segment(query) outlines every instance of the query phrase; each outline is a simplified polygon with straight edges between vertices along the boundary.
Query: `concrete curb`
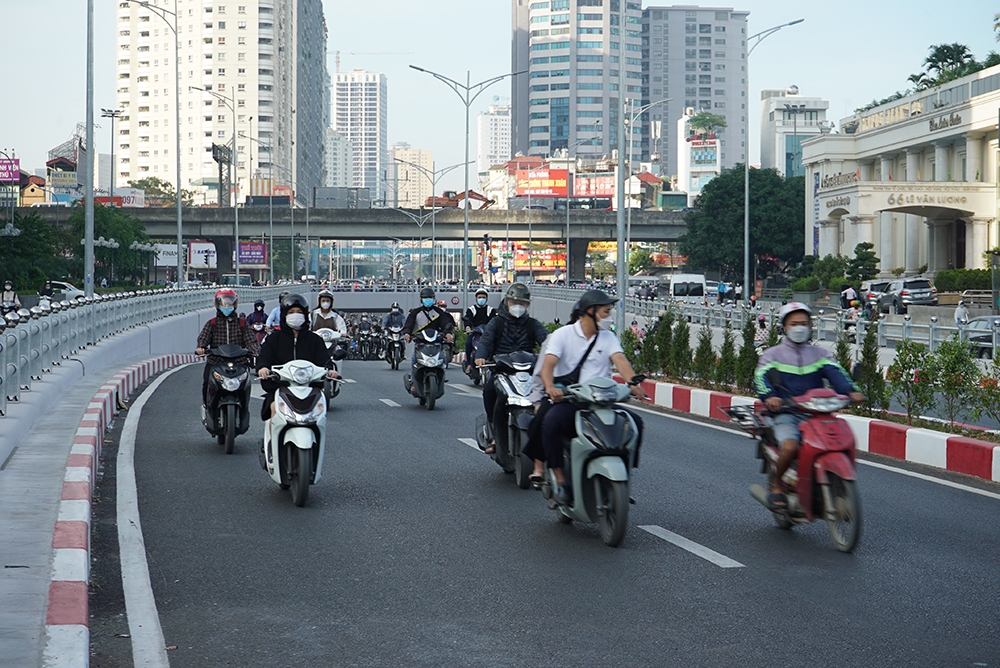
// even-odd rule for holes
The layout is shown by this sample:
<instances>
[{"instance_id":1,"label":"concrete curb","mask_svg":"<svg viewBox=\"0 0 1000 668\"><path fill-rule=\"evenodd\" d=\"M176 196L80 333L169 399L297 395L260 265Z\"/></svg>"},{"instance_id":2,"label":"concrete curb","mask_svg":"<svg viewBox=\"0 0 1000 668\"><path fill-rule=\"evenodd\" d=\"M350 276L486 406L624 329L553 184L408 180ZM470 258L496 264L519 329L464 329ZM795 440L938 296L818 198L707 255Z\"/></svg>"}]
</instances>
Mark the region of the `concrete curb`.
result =
<instances>
[{"instance_id":1,"label":"concrete curb","mask_svg":"<svg viewBox=\"0 0 1000 668\"><path fill-rule=\"evenodd\" d=\"M909 426L883 420L851 415L839 415L851 428L859 450L1000 482L1000 444L964 437L950 435L944 432ZM733 405L753 405L757 399L658 381L643 381L642 386L648 397L646 403L723 421L727 421L719 407ZM620 376L615 376L616 380L624 382Z\"/></svg>"},{"instance_id":2,"label":"concrete curb","mask_svg":"<svg viewBox=\"0 0 1000 668\"><path fill-rule=\"evenodd\" d=\"M62 486L62 493L52 543L53 560L46 618L46 636L43 653L43 665L47 667L89 666L89 610L88 591L90 560L90 537L92 497L105 434L117 412L123 408L125 399L140 385L154 375L178 365L198 361L198 356L191 354L170 354L152 358L124 369L110 378L92 398L76 431L68 459Z\"/></svg>"}]
</instances>

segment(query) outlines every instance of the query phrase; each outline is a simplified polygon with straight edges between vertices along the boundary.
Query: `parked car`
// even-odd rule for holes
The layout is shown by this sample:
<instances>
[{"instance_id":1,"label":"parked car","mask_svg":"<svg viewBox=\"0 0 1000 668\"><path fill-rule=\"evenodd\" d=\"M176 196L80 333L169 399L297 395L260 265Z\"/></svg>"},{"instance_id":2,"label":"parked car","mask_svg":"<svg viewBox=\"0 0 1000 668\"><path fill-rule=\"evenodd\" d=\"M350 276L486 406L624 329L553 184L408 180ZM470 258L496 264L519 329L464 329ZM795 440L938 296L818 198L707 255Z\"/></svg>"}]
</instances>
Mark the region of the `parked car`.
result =
<instances>
[{"instance_id":1,"label":"parked car","mask_svg":"<svg viewBox=\"0 0 1000 668\"><path fill-rule=\"evenodd\" d=\"M859 300L863 306L867 303L874 307L878 304L878 297L886 290L890 283L888 280L872 280L870 281L863 281L860 286L859 293Z\"/></svg>"},{"instance_id":2,"label":"parked car","mask_svg":"<svg viewBox=\"0 0 1000 668\"><path fill-rule=\"evenodd\" d=\"M972 319L968 321L965 333L968 339L975 349L979 358L993 359L993 336L994 322L1000 322L1000 319L995 316L980 316Z\"/></svg>"},{"instance_id":3,"label":"parked car","mask_svg":"<svg viewBox=\"0 0 1000 668\"><path fill-rule=\"evenodd\" d=\"M897 314L905 314L910 305L938 305L937 289L932 286L929 279L920 277L911 278L894 280L878 298L879 310L884 313L893 312Z\"/></svg>"},{"instance_id":4,"label":"parked car","mask_svg":"<svg viewBox=\"0 0 1000 668\"><path fill-rule=\"evenodd\" d=\"M57 293L62 293L64 299L69 300L84 296L85 292L68 283L60 281L50 281L50 284L53 291Z\"/></svg>"}]
</instances>

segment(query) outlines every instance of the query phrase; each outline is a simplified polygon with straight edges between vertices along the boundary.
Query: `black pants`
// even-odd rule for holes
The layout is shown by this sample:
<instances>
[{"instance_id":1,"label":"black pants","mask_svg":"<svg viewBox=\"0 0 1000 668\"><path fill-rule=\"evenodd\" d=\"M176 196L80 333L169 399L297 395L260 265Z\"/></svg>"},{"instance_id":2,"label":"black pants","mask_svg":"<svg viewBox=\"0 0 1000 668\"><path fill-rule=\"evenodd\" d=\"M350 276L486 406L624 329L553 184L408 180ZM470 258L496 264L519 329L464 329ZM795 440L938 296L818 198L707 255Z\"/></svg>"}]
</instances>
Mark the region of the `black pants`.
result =
<instances>
[{"instance_id":1,"label":"black pants","mask_svg":"<svg viewBox=\"0 0 1000 668\"><path fill-rule=\"evenodd\" d=\"M484 406L488 423L492 425L494 420L494 411L497 399L497 392L495 387L493 375L490 374L483 378L483 398Z\"/></svg>"},{"instance_id":2,"label":"black pants","mask_svg":"<svg viewBox=\"0 0 1000 668\"><path fill-rule=\"evenodd\" d=\"M207 390L212 365L207 363L206 363L204 367L203 374L203 383L202 390L203 404L207 406L208 403Z\"/></svg>"},{"instance_id":3,"label":"black pants","mask_svg":"<svg viewBox=\"0 0 1000 668\"><path fill-rule=\"evenodd\" d=\"M564 467L563 442L563 436L571 437L575 435L575 416L577 412L584 409L583 405L566 402L560 402L553 405L544 416L541 426L541 434L546 464L550 468L560 468ZM616 404L614 408L625 410L634 420L638 430L639 438L636 447L636 463L643 432L643 421L636 413Z\"/></svg>"}]
</instances>

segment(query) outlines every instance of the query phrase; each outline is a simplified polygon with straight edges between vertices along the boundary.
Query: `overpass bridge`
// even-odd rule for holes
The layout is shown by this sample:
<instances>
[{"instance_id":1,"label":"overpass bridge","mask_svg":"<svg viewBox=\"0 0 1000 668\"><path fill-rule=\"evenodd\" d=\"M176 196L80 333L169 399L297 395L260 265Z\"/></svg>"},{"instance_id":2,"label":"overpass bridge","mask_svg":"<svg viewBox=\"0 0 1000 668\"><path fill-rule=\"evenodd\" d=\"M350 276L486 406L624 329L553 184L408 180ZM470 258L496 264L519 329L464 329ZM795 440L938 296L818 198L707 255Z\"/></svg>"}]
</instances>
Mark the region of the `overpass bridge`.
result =
<instances>
[{"instance_id":1,"label":"overpass bridge","mask_svg":"<svg viewBox=\"0 0 1000 668\"><path fill-rule=\"evenodd\" d=\"M238 210L241 239L261 238L270 234L272 222L275 239L289 239L294 230L296 237L305 237L307 220L309 238L329 240L380 240L430 238L432 229L430 211L397 209L298 209L258 207L245 207ZM530 237L539 241L565 241L567 212L546 210L471 210L469 214L469 239L479 241L485 233L496 239L526 240ZM193 208L182 208L182 230L185 239L197 239L215 242L220 263L231 257L234 234L234 211L230 208ZM571 276L583 277L586 246L591 241L616 239L617 220L615 211L570 210ZM631 212L631 240L643 242L675 242L686 230L681 211L658 212L635 210ZM176 240L176 208L128 208L128 212L142 222L151 239ZM437 241L461 241L464 237L464 213L462 209L445 209L436 211L433 227ZM24 215L34 213L53 224L67 224L66 209L36 207L19 210ZM421 226L413 218L423 219Z\"/></svg>"}]
</instances>

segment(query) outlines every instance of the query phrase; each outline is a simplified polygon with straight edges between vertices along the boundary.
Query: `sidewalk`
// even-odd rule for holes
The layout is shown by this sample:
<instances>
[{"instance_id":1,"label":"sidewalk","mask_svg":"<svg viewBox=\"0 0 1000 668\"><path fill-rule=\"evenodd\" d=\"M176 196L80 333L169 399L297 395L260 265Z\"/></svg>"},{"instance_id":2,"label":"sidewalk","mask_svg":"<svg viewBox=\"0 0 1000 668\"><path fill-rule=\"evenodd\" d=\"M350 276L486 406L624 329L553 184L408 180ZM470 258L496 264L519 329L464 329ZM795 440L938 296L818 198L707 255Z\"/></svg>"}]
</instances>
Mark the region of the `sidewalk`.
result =
<instances>
[{"instance_id":1,"label":"sidewalk","mask_svg":"<svg viewBox=\"0 0 1000 668\"><path fill-rule=\"evenodd\" d=\"M38 668L42 663L47 607L53 557L53 538L69 453L85 410L94 396L111 377L123 368L146 359L147 355L88 370L87 374L62 390L59 396L21 441L0 475L0 559L4 567L0 576L0 664L6 668ZM59 377L55 373L46 376L46 382L59 383Z\"/></svg>"}]
</instances>

